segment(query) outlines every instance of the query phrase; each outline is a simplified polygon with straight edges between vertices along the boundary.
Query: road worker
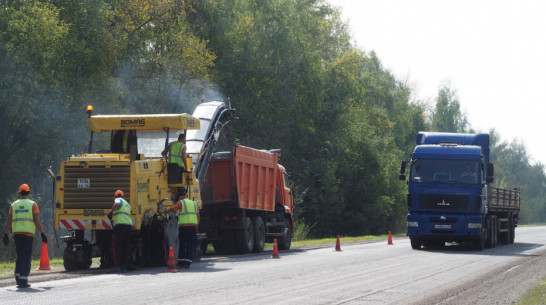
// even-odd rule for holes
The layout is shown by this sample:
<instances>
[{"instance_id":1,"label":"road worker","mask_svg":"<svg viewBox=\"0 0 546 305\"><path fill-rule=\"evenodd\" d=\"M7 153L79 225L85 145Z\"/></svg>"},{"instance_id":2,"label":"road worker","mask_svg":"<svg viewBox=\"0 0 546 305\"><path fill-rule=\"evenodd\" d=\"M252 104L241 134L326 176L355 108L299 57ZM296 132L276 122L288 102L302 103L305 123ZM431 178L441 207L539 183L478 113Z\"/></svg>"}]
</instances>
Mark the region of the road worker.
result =
<instances>
[{"instance_id":1,"label":"road worker","mask_svg":"<svg viewBox=\"0 0 546 305\"><path fill-rule=\"evenodd\" d=\"M186 143L185 133L183 132L178 135L178 140L169 144L168 149L161 152L162 156L166 157L168 152L168 166L169 177L177 177L175 183L181 182L181 172L188 168L186 162Z\"/></svg>"},{"instance_id":2,"label":"road worker","mask_svg":"<svg viewBox=\"0 0 546 305\"><path fill-rule=\"evenodd\" d=\"M199 214L199 210L196 203L192 200L186 198L187 191L185 188L181 188L176 198L177 201L175 205L162 213L168 213L178 211L179 239L179 248L178 261L177 266L188 269L192 262L196 247L197 237L197 229L200 217Z\"/></svg>"},{"instance_id":3,"label":"road worker","mask_svg":"<svg viewBox=\"0 0 546 305\"><path fill-rule=\"evenodd\" d=\"M10 243L8 235L10 224L12 228L13 238L15 242L17 257L15 267L15 277L18 288L27 288L31 286L28 283L28 277L30 272L33 241L36 226L41 234L42 242L47 244L47 238L44 233L38 217L39 213L38 205L33 201L29 199L30 187L26 184L22 184L19 188L19 192L21 199L17 200L11 204L7 221L4 230L3 242L6 246Z\"/></svg>"},{"instance_id":4,"label":"road worker","mask_svg":"<svg viewBox=\"0 0 546 305\"><path fill-rule=\"evenodd\" d=\"M131 205L124 199L124 195L122 190L117 190L115 193L115 197L114 204L108 216L111 221L113 218L113 230L112 249L114 266L111 270L112 272L119 271L123 273L127 271L128 265L128 260L132 235Z\"/></svg>"}]
</instances>

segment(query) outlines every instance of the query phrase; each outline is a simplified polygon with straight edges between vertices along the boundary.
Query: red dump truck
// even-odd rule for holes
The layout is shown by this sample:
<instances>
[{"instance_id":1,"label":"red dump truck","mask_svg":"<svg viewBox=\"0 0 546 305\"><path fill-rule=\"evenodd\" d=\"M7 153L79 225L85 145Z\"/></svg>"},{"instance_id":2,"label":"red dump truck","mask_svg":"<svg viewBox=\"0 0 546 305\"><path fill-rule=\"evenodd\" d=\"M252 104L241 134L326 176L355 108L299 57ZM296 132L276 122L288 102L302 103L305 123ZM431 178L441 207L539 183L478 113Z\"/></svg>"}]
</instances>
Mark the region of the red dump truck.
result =
<instances>
[{"instance_id":1,"label":"red dump truck","mask_svg":"<svg viewBox=\"0 0 546 305\"><path fill-rule=\"evenodd\" d=\"M205 252L208 244L212 243L216 253L236 253L243 254L253 252L262 252L266 242L270 243L277 239L279 251L290 249L292 236L294 231L293 212L293 199L287 173L284 167L277 162L281 150L259 150L242 146L236 146L229 152L217 152L212 155L207 173L201 189L202 205L199 233L206 238L201 239L201 251Z\"/></svg>"}]
</instances>

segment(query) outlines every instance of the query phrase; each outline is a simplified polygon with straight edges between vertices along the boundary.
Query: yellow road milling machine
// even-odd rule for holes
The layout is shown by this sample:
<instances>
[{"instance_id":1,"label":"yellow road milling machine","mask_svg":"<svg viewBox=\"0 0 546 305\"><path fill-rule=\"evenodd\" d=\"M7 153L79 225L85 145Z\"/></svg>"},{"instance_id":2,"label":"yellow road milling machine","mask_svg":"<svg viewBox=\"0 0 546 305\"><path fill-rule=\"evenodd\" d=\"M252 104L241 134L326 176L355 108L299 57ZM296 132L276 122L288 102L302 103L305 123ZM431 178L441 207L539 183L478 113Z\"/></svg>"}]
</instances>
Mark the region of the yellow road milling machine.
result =
<instances>
[{"instance_id":1,"label":"yellow road milling machine","mask_svg":"<svg viewBox=\"0 0 546 305\"><path fill-rule=\"evenodd\" d=\"M173 247L174 256L178 251L178 226L174 215L161 215L157 212L162 210L164 205L173 205L171 198L182 188L187 188L190 199L201 205L199 183L193 171L194 158L198 159L200 155L188 155L187 169L183 171L173 169L161 152L167 149L170 142L176 141L180 133L200 129L200 120L192 115L186 114L126 115L92 115L93 108L89 106L87 111L89 115L88 123L91 134L87 153L72 156L60 164L59 173L55 176L55 230L68 230L69 235L60 238L66 245L64 252L64 266L67 271L90 268L93 257L101 257L101 269L112 266L111 248L112 224L107 216L114 202L114 192L121 188L132 208L133 235L130 262L133 266L152 265L165 265L168 258L169 246ZM93 151L94 143L106 147ZM98 139L93 140L95 133ZM104 137L101 142L99 136Z\"/></svg>"}]
</instances>

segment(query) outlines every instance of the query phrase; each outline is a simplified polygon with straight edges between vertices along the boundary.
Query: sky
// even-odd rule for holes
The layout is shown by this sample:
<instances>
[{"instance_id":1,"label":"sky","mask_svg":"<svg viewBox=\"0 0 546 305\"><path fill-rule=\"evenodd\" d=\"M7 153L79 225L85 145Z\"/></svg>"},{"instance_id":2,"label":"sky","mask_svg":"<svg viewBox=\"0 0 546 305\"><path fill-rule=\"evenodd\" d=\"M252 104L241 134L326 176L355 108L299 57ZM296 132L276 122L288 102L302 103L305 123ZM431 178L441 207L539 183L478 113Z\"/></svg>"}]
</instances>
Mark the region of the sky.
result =
<instances>
[{"instance_id":1,"label":"sky","mask_svg":"<svg viewBox=\"0 0 546 305\"><path fill-rule=\"evenodd\" d=\"M532 164L539 162L546 165L546 138L543 133L546 122L546 24L546 1L539 0L327 0L334 6L340 8L342 18L348 25L353 43L359 48L367 52L374 50L384 67L402 81L406 81L414 88L415 100L428 101L433 107L439 88L444 84L455 90L462 109L472 128L480 132L487 132L494 127L503 140L510 142L516 141L525 146Z\"/></svg>"}]
</instances>

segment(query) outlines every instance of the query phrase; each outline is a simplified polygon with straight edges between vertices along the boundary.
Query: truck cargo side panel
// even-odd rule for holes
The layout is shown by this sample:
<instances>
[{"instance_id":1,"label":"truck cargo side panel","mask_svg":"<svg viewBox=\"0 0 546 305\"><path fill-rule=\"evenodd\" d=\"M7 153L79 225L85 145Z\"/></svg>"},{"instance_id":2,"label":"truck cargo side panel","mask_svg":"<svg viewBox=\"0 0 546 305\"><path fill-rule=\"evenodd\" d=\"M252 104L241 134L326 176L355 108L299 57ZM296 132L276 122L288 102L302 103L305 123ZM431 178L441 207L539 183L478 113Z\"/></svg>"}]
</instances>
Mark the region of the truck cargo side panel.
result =
<instances>
[{"instance_id":1,"label":"truck cargo side panel","mask_svg":"<svg viewBox=\"0 0 546 305\"><path fill-rule=\"evenodd\" d=\"M237 188L240 208L270 211L274 211L275 207L275 199L276 187L275 182L277 166L277 155L241 146L237 146L234 155L234 161L236 170Z\"/></svg>"},{"instance_id":2,"label":"truck cargo side panel","mask_svg":"<svg viewBox=\"0 0 546 305\"><path fill-rule=\"evenodd\" d=\"M495 187L489 187L489 204L490 210L495 211L520 211L520 191L517 189L510 189Z\"/></svg>"}]
</instances>

